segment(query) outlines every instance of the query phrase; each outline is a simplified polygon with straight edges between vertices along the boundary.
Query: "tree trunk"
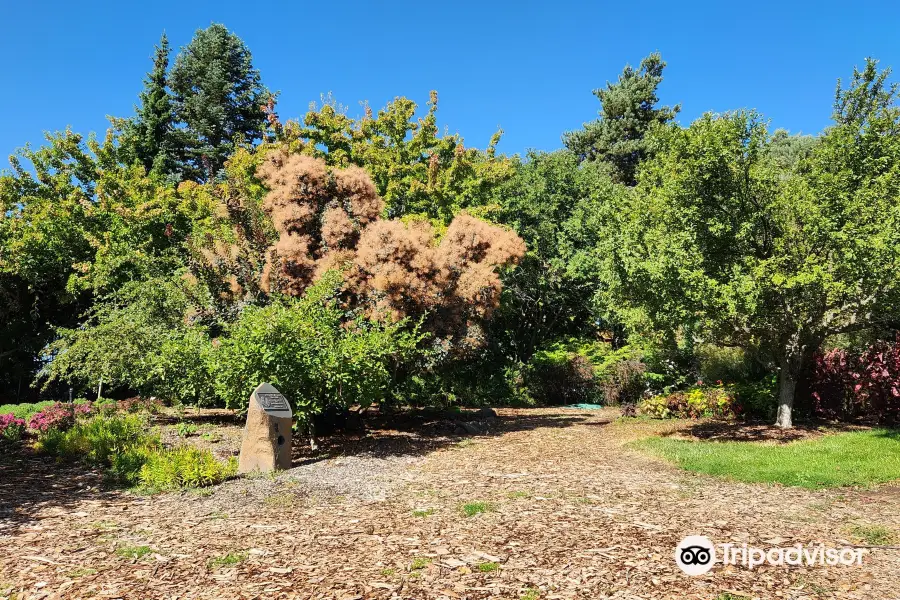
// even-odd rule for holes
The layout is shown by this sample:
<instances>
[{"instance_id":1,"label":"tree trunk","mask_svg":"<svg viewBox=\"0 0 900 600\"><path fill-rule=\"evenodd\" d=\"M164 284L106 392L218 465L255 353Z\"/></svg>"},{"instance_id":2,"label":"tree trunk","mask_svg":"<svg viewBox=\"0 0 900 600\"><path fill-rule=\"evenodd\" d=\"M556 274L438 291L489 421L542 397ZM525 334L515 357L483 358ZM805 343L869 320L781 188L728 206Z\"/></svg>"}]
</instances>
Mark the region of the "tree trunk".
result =
<instances>
[{"instance_id":1,"label":"tree trunk","mask_svg":"<svg viewBox=\"0 0 900 600\"><path fill-rule=\"evenodd\" d=\"M789 365L785 364L782 367L779 379L779 401L776 420L776 426L783 428L792 428L792 412L796 388L796 376L791 372L792 370Z\"/></svg>"}]
</instances>

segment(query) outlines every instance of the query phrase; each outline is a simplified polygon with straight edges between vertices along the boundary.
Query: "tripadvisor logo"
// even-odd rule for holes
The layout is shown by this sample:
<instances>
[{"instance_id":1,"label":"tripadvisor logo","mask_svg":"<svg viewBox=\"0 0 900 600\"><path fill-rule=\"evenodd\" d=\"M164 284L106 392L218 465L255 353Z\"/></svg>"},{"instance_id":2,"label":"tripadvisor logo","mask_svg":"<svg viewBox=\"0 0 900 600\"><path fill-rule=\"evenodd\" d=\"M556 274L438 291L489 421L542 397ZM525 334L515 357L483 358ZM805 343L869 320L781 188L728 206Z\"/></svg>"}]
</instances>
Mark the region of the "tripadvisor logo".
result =
<instances>
[{"instance_id":1,"label":"tripadvisor logo","mask_svg":"<svg viewBox=\"0 0 900 600\"><path fill-rule=\"evenodd\" d=\"M784 548L773 547L766 549L752 547L745 544L724 543L719 545L721 561L723 565L739 565L752 570L756 567L765 564L776 566L810 566L861 565L866 549L853 547L835 548L827 548L822 544L807 546L799 544ZM685 573L692 576L702 575L710 571L717 558L716 545L706 536L691 535L683 539L675 549L674 557L677 565Z\"/></svg>"},{"instance_id":2,"label":"tripadvisor logo","mask_svg":"<svg viewBox=\"0 0 900 600\"><path fill-rule=\"evenodd\" d=\"M710 570L715 562L715 547L711 540L705 536L694 536L685 537L677 546L675 552L675 560L680 569L687 574L693 576L705 574Z\"/></svg>"}]
</instances>

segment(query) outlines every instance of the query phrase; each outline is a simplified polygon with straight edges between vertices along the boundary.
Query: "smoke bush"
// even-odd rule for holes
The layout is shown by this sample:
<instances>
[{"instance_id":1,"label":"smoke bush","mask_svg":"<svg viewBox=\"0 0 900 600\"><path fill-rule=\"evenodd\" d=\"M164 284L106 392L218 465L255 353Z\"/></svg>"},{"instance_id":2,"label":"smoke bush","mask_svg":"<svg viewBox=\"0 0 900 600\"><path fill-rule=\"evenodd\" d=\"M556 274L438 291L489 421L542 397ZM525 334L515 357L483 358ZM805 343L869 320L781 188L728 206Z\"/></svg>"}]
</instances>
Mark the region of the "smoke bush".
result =
<instances>
[{"instance_id":1,"label":"smoke bush","mask_svg":"<svg viewBox=\"0 0 900 600\"><path fill-rule=\"evenodd\" d=\"M481 324L498 307L502 288L498 270L517 263L525 254L524 242L513 232L463 213L455 217L440 240L432 225L424 220L401 221L380 219L383 204L366 172L357 167L329 170L324 161L308 156L271 152L256 173L269 189L262 204L278 233L278 240L269 248L260 283L262 290L298 296L329 269L346 267L345 296L349 303L360 308L368 317L396 322L408 317L426 316L423 328L439 336L454 338L460 347L478 347L484 342Z\"/></svg>"}]
</instances>

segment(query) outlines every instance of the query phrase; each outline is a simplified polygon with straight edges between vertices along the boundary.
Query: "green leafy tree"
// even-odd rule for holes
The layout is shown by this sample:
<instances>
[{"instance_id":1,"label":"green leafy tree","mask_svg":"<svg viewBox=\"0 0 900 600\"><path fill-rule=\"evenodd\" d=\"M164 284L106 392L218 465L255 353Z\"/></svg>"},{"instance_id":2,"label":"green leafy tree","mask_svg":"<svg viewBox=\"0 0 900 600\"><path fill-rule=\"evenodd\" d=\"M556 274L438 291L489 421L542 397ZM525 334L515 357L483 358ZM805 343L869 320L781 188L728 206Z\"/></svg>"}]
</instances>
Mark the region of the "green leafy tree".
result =
<instances>
[{"instance_id":1,"label":"green leafy tree","mask_svg":"<svg viewBox=\"0 0 900 600\"><path fill-rule=\"evenodd\" d=\"M90 260L93 251L83 233L89 226L92 196L95 192L97 163L79 135L67 132L48 136L49 144L36 150L26 147L10 158L12 169L0 176L0 315L0 384L18 398L28 390L35 371L40 365L39 352L53 338L53 326L76 323L77 316L89 306L90 296L67 284L76 273L74 265Z\"/></svg>"},{"instance_id":2,"label":"green leafy tree","mask_svg":"<svg viewBox=\"0 0 900 600\"><path fill-rule=\"evenodd\" d=\"M605 276L611 299L633 326L648 325L662 332L683 325L725 344L762 349L770 355L780 374L777 426L790 427L796 386L810 357L828 336L865 329L897 317L900 283L900 109L896 105L896 87L886 82L888 71L879 72L871 60L845 90L839 83L833 124L794 169L786 170L772 151L766 127L754 113L740 112L718 116L706 115L684 130L669 126L654 139L666 149L648 162L639 175L640 187L610 208Z\"/></svg>"},{"instance_id":3,"label":"green leafy tree","mask_svg":"<svg viewBox=\"0 0 900 600\"><path fill-rule=\"evenodd\" d=\"M168 70L170 50L167 36L163 34L154 54L152 71L148 73L144 83L144 88L140 95L140 103L133 118L117 123L123 130L121 142L121 159L127 163L136 162L142 165L147 173L151 173L165 177L179 174L184 157L185 147L184 131L176 128L173 99L168 89Z\"/></svg>"},{"instance_id":4,"label":"green leafy tree","mask_svg":"<svg viewBox=\"0 0 900 600\"><path fill-rule=\"evenodd\" d=\"M777 129L773 133L768 145L768 153L774 160L777 166L783 169L789 170L795 167L802 160L809 158L818 138L810 135L792 134L783 129Z\"/></svg>"},{"instance_id":5,"label":"green leafy tree","mask_svg":"<svg viewBox=\"0 0 900 600\"><path fill-rule=\"evenodd\" d=\"M45 385L57 381L95 387L102 380L106 388L124 387L128 389L152 392L157 383L155 379L163 349L174 340L183 337L185 329L184 318L188 308L188 298L179 279L155 278L144 281L131 281L114 293L97 301L80 324L74 328L58 328L55 340L47 347L46 354L49 361L42 375L46 379Z\"/></svg>"},{"instance_id":6,"label":"green leafy tree","mask_svg":"<svg viewBox=\"0 0 900 600\"><path fill-rule=\"evenodd\" d=\"M102 142L68 131L48 136L48 144L35 150L27 147L11 158L12 169L0 176L0 281L4 282L0 294L0 374L0 384L19 391L21 380L27 387L41 362L40 350L55 339L57 328L77 329L86 314L99 299L109 296L130 282L139 282L180 270L190 257L187 241L190 236L202 237L216 222L214 215L222 212L223 201L217 193L195 194L190 186L179 191L146 173L143 166L119 163L119 144L112 130Z\"/></svg>"},{"instance_id":7,"label":"green leafy tree","mask_svg":"<svg viewBox=\"0 0 900 600\"><path fill-rule=\"evenodd\" d=\"M272 96L261 83L259 71L253 66L251 53L239 37L220 24L212 24L207 28L196 32L190 44L183 48L177 57L170 76L170 86L174 94L176 119L185 125L189 134L187 154L191 171L187 174L196 179L210 179L217 174L233 151L236 138L248 144L261 138L265 127L266 117L262 107L267 105Z\"/></svg>"},{"instance_id":8,"label":"green leafy tree","mask_svg":"<svg viewBox=\"0 0 900 600\"><path fill-rule=\"evenodd\" d=\"M367 105L364 116L358 120L347 116L345 108L328 97L319 108L313 107L305 116L303 124L288 122L283 127L276 125L279 141L293 151L301 151L324 159L331 166L344 167L355 165L363 167L371 176L379 194L384 199L387 217L422 215L446 225L464 208L476 214L492 203L493 189L514 174L513 162L507 157L497 156L496 151L502 132L498 131L491 138L486 150L465 147L463 138L457 134L441 135L437 123L438 95L432 90L426 115L416 118L417 104L410 99L397 97L375 115Z\"/></svg>"},{"instance_id":9,"label":"green leafy tree","mask_svg":"<svg viewBox=\"0 0 900 600\"><path fill-rule=\"evenodd\" d=\"M500 311L491 325L492 337L515 361L527 361L534 351L550 340L571 335L592 335L608 325L596 303L599 278L597 274L598 263L593 255L599 241L602 207L613 194L623 193L595 163L578 164L578 158L571 152L562 150L551 153L530 153L525 161L518 166L515 176L496 190L496 198L500 208L494 216L497 220L512 227L525 241L528 253L517 269L504 275L504 298Z\"/></svg>"},{"instance_id":10,"label":"green leafy tree","mask_svg":"<svg viewBox=\"0 0 900 600\"><path fill-rule=\"evenodd\" d=\"M616 83L607 83L606 87L593 90L594 94L601 103L598 119L584 125L583 129L566 133L563 138L566 147L584 160L599 161L608 164L615 181L631 186L636 184L635 176L639 163L649 155L651 148L646 139L647 132L655 125L666 123L674 119L681 106L670 107L666 106L658 107L657 89L663 78L662 74L666 64L657 52L642 59L639 70L627 65Z\"/></svg>"}]
</instances>

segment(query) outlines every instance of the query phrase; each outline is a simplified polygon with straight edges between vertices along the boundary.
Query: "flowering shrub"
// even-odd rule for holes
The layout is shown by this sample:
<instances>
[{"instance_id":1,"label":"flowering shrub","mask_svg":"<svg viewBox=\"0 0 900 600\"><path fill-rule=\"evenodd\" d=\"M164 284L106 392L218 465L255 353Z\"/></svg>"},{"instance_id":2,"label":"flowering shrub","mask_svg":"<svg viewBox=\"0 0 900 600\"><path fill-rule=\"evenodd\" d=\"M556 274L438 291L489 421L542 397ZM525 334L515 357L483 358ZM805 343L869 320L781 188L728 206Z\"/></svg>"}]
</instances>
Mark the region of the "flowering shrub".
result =
<instances>
[{"instance_id":1,"label":"flowering shrub","mask_svg":"<svg viewBox=\"0 0 900 600\"><path fill-rule=\"evenodd\" d=\"M900 335L897 340L893 343L879 342L858 354L842 349L837 349L815 355L811 385L811 392L814 413L818 416L831 419L851 419L870 415L882 423L893 424L900 422Z\"/></svg>"},{"instance_id":2,"label":"flowering shrub","mask_svg":"<svg viewBox=\"0 0 900 600\"><path fill-rule=\"evenodd\" d=\"M87 402L71 404L58 402L32 415L28 422L28 428L42 434L46 434L51 431L66 431L74 425L77 418L90 416L93 411L91 403Z\"/></svg>"},{"instance_id":3,"label":"flowering shrub","mask_svg":"<svg viewBox=\"0 0 900 600\"><path fill-rule=\"evenodd\" d=\"M5 440L14 442L20 440L25 431L25 420L16 417L14 414L4 414L0 416L0 440Z\"/></svg>"},{"instance_id":4,"label":"flowering shrub","mask_svg":"<svg viewBox=\"0 0 900 600\"><path fill-rule=\"evenodd\" d=\"M112 404L111 413L116 411L130 413L147 412L151 414L157 414L162 407L162 403L157 398L133 398L119 401Z\"/></svg>"},{"instance_id":5,"label":"flowering shrub","mask_svg":"<svg viewBox=\"0 0 900 600\"><path fill-rule=\"evenodd\" d=\"M698 385L685 391L676 392L666 395L659 395L643 400L639 406L639 412L657 418L708 418L733 419L740 415L743 411L732 386L703 386L701 381Z\"/></svg>"}]
</instances>

